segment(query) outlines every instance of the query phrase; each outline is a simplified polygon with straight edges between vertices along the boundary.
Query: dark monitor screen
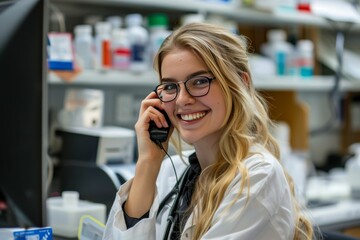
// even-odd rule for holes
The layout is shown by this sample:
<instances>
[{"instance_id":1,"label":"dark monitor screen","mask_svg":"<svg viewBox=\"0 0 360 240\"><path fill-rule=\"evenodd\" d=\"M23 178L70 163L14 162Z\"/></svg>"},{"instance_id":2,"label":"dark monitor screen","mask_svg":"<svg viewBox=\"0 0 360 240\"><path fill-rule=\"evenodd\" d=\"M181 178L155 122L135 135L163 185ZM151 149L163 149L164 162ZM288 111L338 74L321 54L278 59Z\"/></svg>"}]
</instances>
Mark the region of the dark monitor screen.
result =
<instances>
[{"instance_id":1,"label":"dark monitor screen","mask_svg":"<svg viewBox=\"0 0 360 240\"><path fill-rule=\"evenodd\" d=\"M42 226L46 224L45 202L47 195L46 187L47 169L47 100L46 47L48 4L47 0L30 0L4 1L0 0L0 110L1 114L0 121L0 200L6 207L0 210L0 222L2 226L16 226L21 227Z\"/></svg>"}]
</instances>

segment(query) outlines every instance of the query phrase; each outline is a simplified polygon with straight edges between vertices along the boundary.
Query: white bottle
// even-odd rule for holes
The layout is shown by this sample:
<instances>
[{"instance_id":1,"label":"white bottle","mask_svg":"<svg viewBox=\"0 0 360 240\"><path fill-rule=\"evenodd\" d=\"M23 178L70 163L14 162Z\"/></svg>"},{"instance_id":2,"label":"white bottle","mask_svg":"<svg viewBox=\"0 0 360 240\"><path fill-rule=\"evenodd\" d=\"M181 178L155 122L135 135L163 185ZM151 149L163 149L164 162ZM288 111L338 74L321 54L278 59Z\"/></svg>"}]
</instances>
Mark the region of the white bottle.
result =
<instances>
[{"instance_id":1,"label":"white bottle","mask_svg":"<svg viewBox=\"0 0 360 240\"><path fill-rule=\"evenodd\" d=\"M150 48L149 52L150 52L151 61L153 60L155 56L161 45L165 39L165 38L171 34L171 31L168 30L168 22L169 22L168 18L165 14L157 13L148 16L148 26L150 33L150 42L149 44Z\"/></svg>"},{"instance_id":2,"label":"white bottle","mask_svg":"<svg viewBox=\"0 0 360 240\"><path fill-rule=\"evenodd\" d=\"M306 187L307 172L307 168L306 159L295 153L292 149L290 143L290 129L289 125L285 122L278 121L274 123L271 129L272 134L276 139L279 144L280 150L280 154L281 158L280 159L282 164L287 171L288 174L292 177L295 184L295 188L296 194L301 202L305 199L303 199Z\"/></svg>"},{"instance_id":3,"label":"white bottle","mask_svg":"<svg viewBox=\"0 0 360 240\"><path fill-rule=\"evenodd\" d=\"M268 42L262 46L261 51L264 55L271 58L275 63L278 75L286 75L288 71L288 62L291 55L294 51L293 47L290 43L286 41L286 33L284 30L278 29L273 29L268 31L267 36Z\"/></svg>"},{"instance_id":4,"label":"white bottle","mask_svg":"<svg viewBox=\"0 0 360 240\"><path fill-rule=\"evenodd\" d=\"M141 14L130 14L126 16L126 22L128 34L128 38L130 42L131 48L131 57L130 70L134 72L142 72L148 70L148 62L149 56L147 56L147 50L146 48L148 44L149 40L149 34L146 28L142 27L143 18Z\"/></svg>"},{"instance_id":5,"label":"white bottle","mask_svg":"<svg viewBox=\"0 0 360 240\"><path fill-rule=\"evenodd\" d=\"M105 70L111 68L111 34L110 36L111 30L111 26L109 22L97 22L95 26L96 32L95 42L96 56L96 68L98 69Z\"/></svg>"},{"instance_id":6,"label":"white bottle","mask_svg":"<svg viewBox=\"0 0 360 240\"><path fill-rule=\"evenodd\" d=\"M77 25L74 29L75 38L74 41L74 45L76 60L81 69L92 69L94 66L94 56L93 47L94 41L92 35L92 30L91 25Z\"/></svg>"},{"instance_id":7,"label":"white bottle","mask_svg":"<svg viewBox=\"0 0 360 240\"><path fill-rule=\"evenodd\" d=\"M299 40L297 43L297 50L296 48L297 54L297 61L299 69L299 73L301 77L309 77L313 76L314 60L313 61L314 53L314 46L312 41L310 40Z\"/></svg>"},{"instance_id":8,"label":"white bottle","mask_svg":"<svg viewBox=\"0 0 360 240\"><path fill-rule=\"evenodd\" d=\"M122 18L119 16L110 16L106 18L106 21L110 23L112 31L114 29L115 29L123 27L122 26L122 22L123 24Z\"/></svg>"},{"instance_id":9,"label":"white bottle","mask_svg":"<svg viewBox=\"0 0 360 240\"><path fill-rule=\"evenodd\" d=\"M118 28L114 28L112 32L112 38L111 42L112 48L112 66L114 69L123 70L128 70L130 66L131 58L131 48L130 43L128 39L127 32L127 30Z\"/></svg>"},{"instance_id":10,"label":"white bottle","mask_svg":"<svg viewBox=\"0 0 360 240\"><path fill-rule=\"evenodd\" d=\"M180 20L181 25L186 25L190 23L195 23L193 22L200 23L205 22L205 15L202 13L196 13L194 14L187 14L182 16Z\"/></svg>"},{"instance_id":11,"label":"white bottle","mask_svg":"<svg viewBox=\"0 0 360 240\"><path fill-rule=\"evenodd\" d=\"M346 174L349 185L351 189L351 194L353 198L360 199L360 148L360 143L354 143L349 147L349 151L354 154L354 157L353 157L347 161L345 166Z\"/></svg>"}]
</instances>

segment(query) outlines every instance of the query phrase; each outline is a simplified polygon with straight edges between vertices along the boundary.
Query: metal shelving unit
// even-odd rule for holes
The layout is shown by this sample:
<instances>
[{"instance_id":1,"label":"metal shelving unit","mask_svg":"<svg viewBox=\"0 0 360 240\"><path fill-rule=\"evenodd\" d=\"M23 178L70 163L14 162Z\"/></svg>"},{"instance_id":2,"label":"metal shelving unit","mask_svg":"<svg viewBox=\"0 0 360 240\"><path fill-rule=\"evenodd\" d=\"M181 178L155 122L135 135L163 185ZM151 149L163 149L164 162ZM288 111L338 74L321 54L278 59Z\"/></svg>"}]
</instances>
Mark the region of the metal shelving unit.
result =
<instances>
[{"instance_id":1,"label":"metal shelving unit","mask_svg":"<svg viewBox=\"0 0 360 240\"><path fill-rule=\"evenodd\" d=\"M77 6L77 11L80 11L85 5L90 6L104 6L139 9L139 10L166 11L174 11L186 13L192 12L209 13L209 14L213 13L221 15L230 19L236 20L240 23L246 23L268 25L305 25L326 28L330 28L332 27L326 19L309 13L305 13L294 11L279 11L273 12L255 9L242 6L238 6L235 4L230 4L197 0L169 1L165 0L107 0L53 0L51 2L65 6L68 5ZM353 28L360 29L360 25L358 24Z\"/></svg>"},{"instance_id":2,"label":"metal shelving unit","mask_svg":"<svg viewBox=\"0 0 360 240\"><path fill-rule=\"evenodd\" d=\"M149 71L137 74L131 72L110 70L105 72L101 72L92 70L80 73L73 81L67 82L63 81L55 73L50 73L49 78L49 84L54 85L62 85L66 84L73 85L108 86L155 86L158 82L156 73L153 71ZM253 80L256 88L262 90L283 90L306 91L327 91L331 90L334 84L334 76L316 76L309 78L305 78L286 76L262 76L264 77L255 76ZM340 90L349 92L360 91L360 81L351 81L343 79L340 83Z\"/></svg>"},{"instance_id":3,"label":"metal shelving unit","mask_svg":"<svg viewBox=\"0 0 360 240\"><path fill-rule=\"evenodd\" d=\"M76 11L80 12L89 7L108 7L122 9L136 9L144 11L153 11L176 12L180 14L191 13L200 13L210 14L214 13L236 21L240 23L246 23L266 25L297 25L312 26L322 28L329 28L334 27L325 19L308 13L294 12L275 12L263 11L233 4L229 4L197 0L170 1L164 0L96 0L51 0L52 3L58 4L67 11ZM79 75L72 84L83 85L112 85L116 86L125 85L132 85L136 86L140 85L147 86L156 85L157 81L156 74L151 71L135 75L128 72L110 71L104 73L100 73L96 71L85 71ZM292 90L321 91L331 90L334 84L333 77L325 76L316 76L310 79L274 76L254 79L256 87L262 89ZM343 80L340 84L341 90L352 91L356 91L360 89L359 83ZM49 83L53 85L65 83L53 74L49 75ZM351 28L354 29L360 29L360 23Z\"/></svg>"}]
</instances>

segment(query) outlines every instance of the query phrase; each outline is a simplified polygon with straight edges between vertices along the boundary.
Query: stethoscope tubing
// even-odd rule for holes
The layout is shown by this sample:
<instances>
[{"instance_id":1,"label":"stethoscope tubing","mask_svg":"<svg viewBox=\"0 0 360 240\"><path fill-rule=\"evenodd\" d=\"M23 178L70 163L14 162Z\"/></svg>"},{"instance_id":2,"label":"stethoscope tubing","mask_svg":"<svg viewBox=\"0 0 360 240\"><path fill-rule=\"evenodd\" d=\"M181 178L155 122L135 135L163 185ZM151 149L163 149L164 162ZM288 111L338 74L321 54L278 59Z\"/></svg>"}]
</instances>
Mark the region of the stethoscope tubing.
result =
<instances>
[{"instance_id":1,"label":"stethoscope tubing","mask_svg":"<svg viewBox=\"0 0 360 240\"><path fill-rule=\"evenodd\" d=\"M168 238L173 228L173 224L175 221L174 217L176 217L176 209L178 205L180 198L182 192L183 192L185 184L185 180L190 168L191 167L187 167L186 169L179 180L174 186L171 191L167 194L161 202L158 209L157 216L159 215L159 214L165 206L171 197L175 194L175 199L170 209L170 211L167 219L167 223L166 230L164 235L163 240L168 240Z\"/></svg>"}]
</instances>

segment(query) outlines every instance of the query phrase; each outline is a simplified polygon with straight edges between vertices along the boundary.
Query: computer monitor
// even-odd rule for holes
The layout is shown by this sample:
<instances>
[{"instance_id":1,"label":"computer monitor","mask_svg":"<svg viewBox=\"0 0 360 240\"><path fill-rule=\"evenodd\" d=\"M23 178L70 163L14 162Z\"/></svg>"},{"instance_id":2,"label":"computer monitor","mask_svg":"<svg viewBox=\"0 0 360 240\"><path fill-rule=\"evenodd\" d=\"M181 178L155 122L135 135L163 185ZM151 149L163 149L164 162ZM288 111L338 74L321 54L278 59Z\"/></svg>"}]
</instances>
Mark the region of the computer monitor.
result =
<instances>
[{"instance_id":1,"label":"computer monitor","mask_svg":"<svg viewBox=\"0 0 360 240\"><path fill-rule=\"evenodd\" d=\"M46 60L48 0L28 0L6 1L0 0L0 110L1 114L0 121L0 200L6 203L0 211L0 221L3 226L31 227L36 226L40 227L46 225L46 196L47 164L46 160L47 150L47 86Z\"/></svg>"}]
</instances>

